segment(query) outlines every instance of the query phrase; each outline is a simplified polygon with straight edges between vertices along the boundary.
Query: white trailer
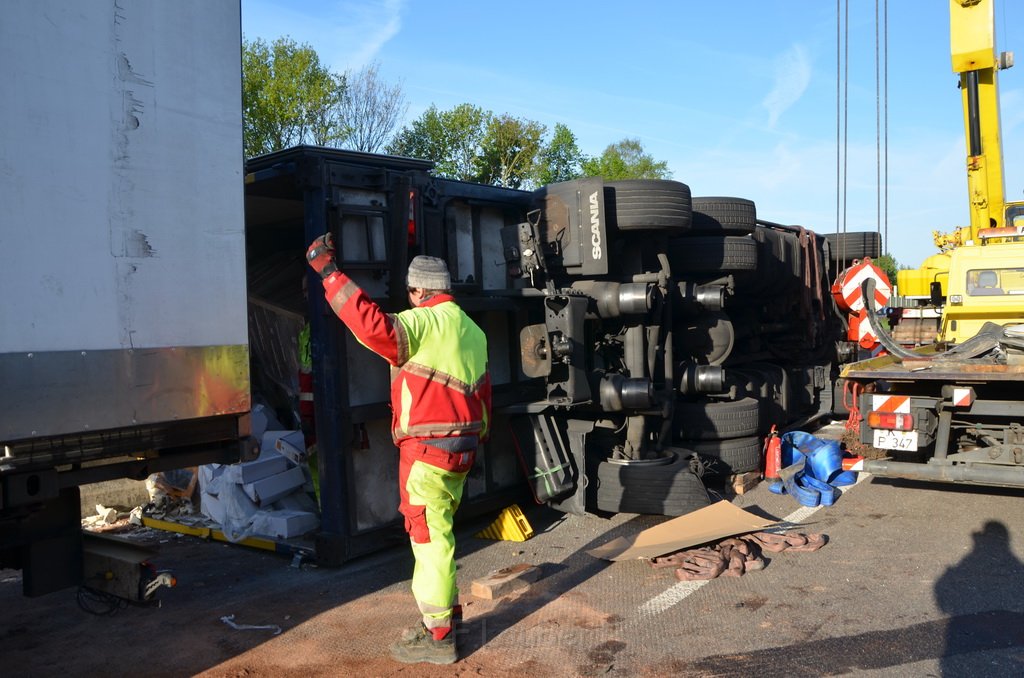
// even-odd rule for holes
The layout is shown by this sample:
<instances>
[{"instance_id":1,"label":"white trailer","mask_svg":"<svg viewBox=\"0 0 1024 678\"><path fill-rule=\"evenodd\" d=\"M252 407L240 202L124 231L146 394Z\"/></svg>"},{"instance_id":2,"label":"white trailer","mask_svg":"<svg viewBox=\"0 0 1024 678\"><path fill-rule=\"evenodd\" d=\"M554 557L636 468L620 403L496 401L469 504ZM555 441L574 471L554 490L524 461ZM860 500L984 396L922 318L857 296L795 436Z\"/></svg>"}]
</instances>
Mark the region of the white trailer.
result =
<instances>
[{"instance_id":1,"label":"white trailer","mask_svg":"<svg viewBox=\"0 0 1024 678\"><path fill-rule=\"evenodd\" d=\"M35 595L75 583L80 574L79 484L118 477L143 477L158 470L238 459L246 439L250 403L243 195L240 3L236 0L88 0L11 0L4 2L0 38L0 350L0 566L23 568L26 594Z\"/></svg>"}]
</instances>

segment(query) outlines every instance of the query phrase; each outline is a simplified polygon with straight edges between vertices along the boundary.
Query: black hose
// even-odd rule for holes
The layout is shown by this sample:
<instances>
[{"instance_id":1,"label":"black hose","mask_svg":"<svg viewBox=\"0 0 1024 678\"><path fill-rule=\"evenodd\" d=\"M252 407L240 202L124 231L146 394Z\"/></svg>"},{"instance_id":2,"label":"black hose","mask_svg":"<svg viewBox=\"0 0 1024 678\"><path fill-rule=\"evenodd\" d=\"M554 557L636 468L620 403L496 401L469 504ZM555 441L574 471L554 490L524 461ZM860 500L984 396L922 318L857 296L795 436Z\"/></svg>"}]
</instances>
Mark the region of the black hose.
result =
<instances>
[{"instance_id":1,"label":"black hose","mask_svg":"<svg viewBox=\"0 0 1024 678\"><path fill-rule=\"evenodd\" d=\"M994 323L987 322L976 335L944 352L928 354L922 354L908 351L894 341L878 320L877 309L874 302L875 280L869 277L862 284L861 288L871 328L878 340L889 353L899 358L923 361L947 361L968 359L977 357L997 347L1004 328Z\"/></svg>"}]
</instances>

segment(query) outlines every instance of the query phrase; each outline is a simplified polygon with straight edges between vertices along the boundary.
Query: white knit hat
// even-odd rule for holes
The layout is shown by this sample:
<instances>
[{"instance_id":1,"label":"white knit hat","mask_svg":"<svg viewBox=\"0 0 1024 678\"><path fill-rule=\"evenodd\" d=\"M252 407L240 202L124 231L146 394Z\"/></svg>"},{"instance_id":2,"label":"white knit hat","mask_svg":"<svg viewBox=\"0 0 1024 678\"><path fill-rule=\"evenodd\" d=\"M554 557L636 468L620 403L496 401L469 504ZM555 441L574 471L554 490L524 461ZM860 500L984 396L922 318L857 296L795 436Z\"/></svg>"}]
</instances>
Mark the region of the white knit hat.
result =
<instances>
[{"instance_id":1,"label":"white knit hat","mask_svg":"<svg viewBox=\"0 0 1024 678\"><path fill-rule=\"evenodd\" d=\"M450 275L445 261L437 257L418 255L410 263L407 276L407 286L414 288L433 290L449 290L451 286Z\"/></svg>"}]
</instances>

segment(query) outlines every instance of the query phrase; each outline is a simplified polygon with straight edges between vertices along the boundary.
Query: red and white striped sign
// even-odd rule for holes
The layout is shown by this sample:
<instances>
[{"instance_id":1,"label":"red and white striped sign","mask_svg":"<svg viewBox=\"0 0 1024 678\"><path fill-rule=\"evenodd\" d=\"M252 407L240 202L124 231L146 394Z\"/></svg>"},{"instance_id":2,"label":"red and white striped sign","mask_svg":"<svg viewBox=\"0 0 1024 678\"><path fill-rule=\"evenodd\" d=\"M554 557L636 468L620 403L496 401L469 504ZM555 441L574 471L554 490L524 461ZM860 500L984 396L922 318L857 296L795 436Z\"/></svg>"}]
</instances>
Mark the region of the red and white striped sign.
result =
<instances>
[{"instance_id":1,"label":"red and white striped sign","mask_svg":"<svg viewBox=\"0 0 1024 678\"><path fill-rule=\"evenodd\" d=\"M872 350L879 345L878 338L872 329L868 317L868 311L862 308L859 312L849 312L849 324L847 336L848 339L857 343L864 349Z\"/></svg>"},{"instance_id":2,"label":"red and white striped sign","mask_svg":"<svg viewBox=\"0 0 1024 678\"><path fill-rule=\"evenodd\" d=\"M957 387L953 389L952 405L958 407L968 407L974 402L974 394L973 389L966 387Z\"/></svg>"},{"instance_id":3,"label":"red and white striped sign","mask_svg":"<svg viewBox=\"0 0 1024 678\"><path fill-rule=\"evenodd\" d=\"M882 395L872 395L872 411L878 412L895 413L910 413L910 396Z\"/></svg>"},{"instance_id":4,"label":"red and white striped sign","mask_svg":"<svg viewBox=\"0 0 1024 678\"><path fill-rule=\"evenodd\" d=\"M870 259L866 259L843 271L833 286L832 291L836 301L848 311L859 311L865 308L861 285L869 278L875 278L875 286L874 299L876 307L880 308L888 304L892 293L891 286L885 273L871 262Z\"/></svg>"}]
</instances>

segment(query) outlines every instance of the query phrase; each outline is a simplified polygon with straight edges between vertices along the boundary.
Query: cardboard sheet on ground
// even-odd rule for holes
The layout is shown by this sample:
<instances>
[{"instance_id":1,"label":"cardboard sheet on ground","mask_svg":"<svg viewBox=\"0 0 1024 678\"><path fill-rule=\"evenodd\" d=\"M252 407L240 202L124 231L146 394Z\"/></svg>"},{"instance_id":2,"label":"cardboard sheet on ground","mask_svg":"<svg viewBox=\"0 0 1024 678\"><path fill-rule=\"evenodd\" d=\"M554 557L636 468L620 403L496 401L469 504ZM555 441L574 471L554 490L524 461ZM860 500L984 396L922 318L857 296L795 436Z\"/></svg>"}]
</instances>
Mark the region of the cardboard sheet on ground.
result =
<instances>
[{"instance_id":1,"label":"cardboard sheet on ground","mask_svg":"<svg viewBox=\"0 0 1024 678\"><path fill-rule=\"evenodd\" d=\"M758 531L773 526L776 522L758 517L724 500L688 514L670 520L651 528L646 529L631 537L618 537L604 545L587 552L594 557L612 561L618 561L642 558L652 558L696 545L743 533Z\"/></svg>"}]
</instances>

